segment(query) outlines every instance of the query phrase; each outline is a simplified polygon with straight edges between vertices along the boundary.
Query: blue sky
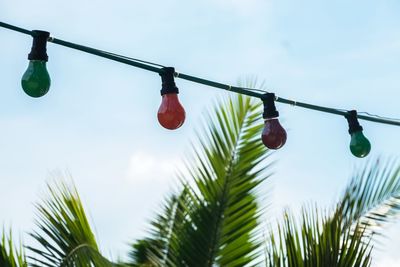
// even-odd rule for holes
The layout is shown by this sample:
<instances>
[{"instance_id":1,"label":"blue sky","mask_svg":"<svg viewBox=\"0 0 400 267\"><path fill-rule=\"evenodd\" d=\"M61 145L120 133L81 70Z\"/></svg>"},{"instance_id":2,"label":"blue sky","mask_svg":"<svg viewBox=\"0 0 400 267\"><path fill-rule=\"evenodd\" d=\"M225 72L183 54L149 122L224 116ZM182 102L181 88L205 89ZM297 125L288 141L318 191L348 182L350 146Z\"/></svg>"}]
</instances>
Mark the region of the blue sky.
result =
<instances>
[{"instance_id":1,"label":"blue sky","mask_svg":"<svg viewBox=\"0 0 400 267\"><path fill-rule=\"evenodd\" d=\"M2 0L0 4L0 20L26 28L48 30L54 37L175 67L178 71L231 84L249 75L254 75L265 81L270 91L287 98L340 108L360 110L392 117L400 117L397 100L399 96L400 38L398 31L400 24L400 3L394 0L372 1L264 1L260 0L148 1L98 1ZM0 28L0 66L2 95L0 102L0 221L22 233L32 230L34 213L33 203L41 197L48 179L60 172L69 172L73 177L94 223L97 235L103 249L115 257L124 255L129 241L143 235L149 221L175 183L174 166L179 166L201 117L201 112L222 92L177 79L181 100L186 109L187 119L183 127L173 132L162 129L155 118L160 101L160 79L158 75L52 44L48 45L49 62L48 68L52 78L52 86L48 95L40 99L32 99L25 95L20 87L20 78L27 66L31 39L27 36ZM322 205L330 205L343 189L354 167L367 161L352 157L348 149L347 125L344 118L278 104L283 124L288 130L287 145L273 155L278 161L274 177L268 185L274 188L270 201L274 204L271 214L279 214L284 206L298 207L300 203L317 202ZM398 155L400 128L361 121L366 133L373 145L369 158ZM387 249L380 251L375 266L400 266L400 257L393 248L400 246L400 227L391 226Z\"/></svg>"}]
</instances>

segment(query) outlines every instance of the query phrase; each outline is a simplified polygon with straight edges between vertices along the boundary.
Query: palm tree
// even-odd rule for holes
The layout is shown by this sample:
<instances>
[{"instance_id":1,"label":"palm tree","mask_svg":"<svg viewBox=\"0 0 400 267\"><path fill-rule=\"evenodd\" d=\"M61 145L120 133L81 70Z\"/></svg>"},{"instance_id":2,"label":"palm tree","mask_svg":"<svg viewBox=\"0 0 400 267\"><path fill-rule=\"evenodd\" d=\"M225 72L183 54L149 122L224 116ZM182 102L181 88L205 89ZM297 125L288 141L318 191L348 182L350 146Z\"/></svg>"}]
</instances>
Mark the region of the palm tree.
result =
<instances>
[{"instance_id":1,"label":"palm tree","mask_svg":"<svg viewBox=\"0 0 400 267\"><path fill-rule=\"evenodd\" d=\"M207 125L198 133L200 146L193 146L194 161L186 163L191 183L189 183L188 177L180 177L183 182L183 190L166 201L165 211L153 223L153 236L134 245L135 249L132 254L134 265L145 263L155 266L242 266L258 263L261 244L261 230L259 226L259 220L263 210L257 202L257 191L260 184L270 176L270 163L265 162L270 154L260 141L260 135L262 127L260 123L260 103L248 97L239 96L235 99L221 100L206 117ZM149 257L143 257L142 253L147 251Z\"/></svg>"},{"instance_id":2,"label":"palm tree","mask_svg":"<svg viewBox=\"0 0 400 267\"><path fill-rule=\"evenodd\" d=\"M385 164L370 162L356 173L335 206L328 212L322 212L316 207L304 207L300 221L286 211L283 219L276 228L265 235L261 225L268 206L259 204L260 185L271 176L271 153L262 144L259 137L262 127L260 102L240 95L234 98L220 99L205 117L206 121L197 133L198 142L192 146L193 156L186 160L186 170L178 174L182 187L165 200L163 209L151 223L151 232L148 237L135 242L132 246L128 263L114 263L103 256L92 231L77 191L71 183L62 182L48 186L49 196L36 206L38 211L37 230L30 235L37 241L37 246L28 246L29 266L74 266L139 266L143 267L164 266L233 266L275 266L306 267L331 266L335 267L370 266L372 246L375 234L382 234L383 226L394 219L399 212L400 182L400 165L395 161L389 161ZM14 263L5 266L27 266L23 250L16 258L12 243L4 238L0 243L1 261Z\"/></svg>"},{"instance_id":3,"label":"palm tree","mask_svg":"<svg viewBox=\"0 0 400 267\"><path fill-rule=\"evenodd\" d=\"M372 245L373 239L384 234L384 227L386 223L394 222L400 211L400 166L397 161L389 160L382 164L379 160L375 162L371 161L354 174L332 213L323 215L316 209L304 209L299 224L293 217L286 213L282 224L278 226L278 234L271 233L266 249L267 266L281 266L316 267L330 266L334 267L347 266L370 266Z\"/></svg>"}]
</instances>

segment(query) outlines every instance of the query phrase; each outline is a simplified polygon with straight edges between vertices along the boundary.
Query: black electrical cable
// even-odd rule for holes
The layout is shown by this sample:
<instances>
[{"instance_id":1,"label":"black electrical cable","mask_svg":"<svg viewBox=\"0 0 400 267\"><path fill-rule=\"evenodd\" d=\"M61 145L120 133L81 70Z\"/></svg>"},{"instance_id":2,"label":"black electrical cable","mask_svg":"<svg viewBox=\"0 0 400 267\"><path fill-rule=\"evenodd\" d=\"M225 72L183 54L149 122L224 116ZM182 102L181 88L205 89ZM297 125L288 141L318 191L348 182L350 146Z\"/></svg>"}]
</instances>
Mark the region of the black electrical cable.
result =
<instances>
[{"instance_id":1,"label":"black electrical cable","mask_svg":"<svg viewBox=\"0 0 400 267\"><path fill-rule=\"evenodd\" d=\"M52 37L49 37L48 41L59 45L81 51L98 56L129 65L149 71L155 72L160 74L162 70L165 66L158 64L113 53L77 44ZM269 92L258 89L245 88L236 86L233 86L193 76L177 72L173 75L178 78L205 85L254 97L262 99L264 94ZM276 96L275 101L281 103L327 113L343 116L347 115L347 110L331 108L292 100ZM357 118L360 119L390 125L400 126L400 119L394 119L378 116L380 115L372 115L367 112L362 112L363 114L357 114ZM0 27L8 29L32 36L32 31L2 22L0 22Z\"/></svg>"}]
</instances>

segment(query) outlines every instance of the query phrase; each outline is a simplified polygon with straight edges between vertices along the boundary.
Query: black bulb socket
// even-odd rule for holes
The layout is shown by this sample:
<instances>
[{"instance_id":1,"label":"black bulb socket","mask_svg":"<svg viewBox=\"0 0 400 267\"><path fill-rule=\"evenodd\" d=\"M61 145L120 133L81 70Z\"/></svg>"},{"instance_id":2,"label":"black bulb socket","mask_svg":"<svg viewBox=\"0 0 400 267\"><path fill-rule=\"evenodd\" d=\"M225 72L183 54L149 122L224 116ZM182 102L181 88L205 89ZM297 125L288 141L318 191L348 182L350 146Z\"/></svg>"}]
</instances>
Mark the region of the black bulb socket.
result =
<instances>
[{"instance_id":1,"label":"black bulb socket","mask_svg":"<svg viewBox=\"0 0 400 267\"><path fill-rule=\"evenodd\" d=\"M32 46L31 51L28 56L28 60L33 60L48 61L48 57L46 48L47 42L50 36L49 32L37 30L33 30L32 32L33 42Z\"/></svg>"},{"instance_id":2,"label":"black bulb socket","mask_svg":"<svg viewBox=\"0 0 400 267\"><path fill-rule=\"evenodd\" d=\"M347 119L349 127L349 131L348 129L349 134L354 134L352 133L358 132L363 130L363 128L359 123L357 116L357 111L355 110L351 110L346 113L345 118Z\"/></svg>"},{"instance_id":3,"label":"black bulb socket","mask_svg":"<svg viewBox=\"0 0 400 267\"><path fill-rule=\"evenodd\" d=\"M177 94L179 93L179 90L176 85L174 80L175 70L173 67L165 67L160 70L159 74L161 77L162 83L162 87L161 92L160 90L161 95L170 94L172 93Z\"/></svg>"},{"instance_id":4,"label":"black bulb socket","mask_svg":"<svg viewBox=\"0 0 400 267\"><path fill-rule=\"evenodd\" d=\"M266 119L274 118L279 117L279 113L276 108L275 103L275 94L273 93L267 93L263 95L262 95L261 99L263 102L264 107L263 118Z\"/></svg>"}]
</instances>

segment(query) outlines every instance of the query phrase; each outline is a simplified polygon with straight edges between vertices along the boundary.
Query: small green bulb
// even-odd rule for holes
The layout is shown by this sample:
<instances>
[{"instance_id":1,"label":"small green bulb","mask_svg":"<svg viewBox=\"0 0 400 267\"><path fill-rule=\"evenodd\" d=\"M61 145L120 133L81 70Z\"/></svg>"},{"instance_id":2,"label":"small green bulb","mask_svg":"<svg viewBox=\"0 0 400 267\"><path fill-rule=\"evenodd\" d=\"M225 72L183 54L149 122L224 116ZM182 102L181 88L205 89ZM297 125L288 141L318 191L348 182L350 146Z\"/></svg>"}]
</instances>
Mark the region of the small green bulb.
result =
<instances>
[{"instance_id":1,"label":"small green bulb","mask_svg":"<svg viewBox=\"0 0 400 267\"><path fill-rule=\"evenodd\" d=\"M32 97L38 98L43 96L49 91L51 80L50 82L50 77L48 72L46 68L46 61L38 60L30 60L28 67L22 77L21 82L22 87L26 94Z\"/></svg>"},{"instance_id":2,"label":"small green bulb","mask_svg":"<svg viewBox=\"0 0 400 267\"><path fill-rule=\"evenodd\" d=\"M364 136L362 131L358 131L351 134L351 136L350 149L353 155L360 158L366 157L369 153L371 149L371 145L368 139Z\"/></svg>"}]
</instances>

